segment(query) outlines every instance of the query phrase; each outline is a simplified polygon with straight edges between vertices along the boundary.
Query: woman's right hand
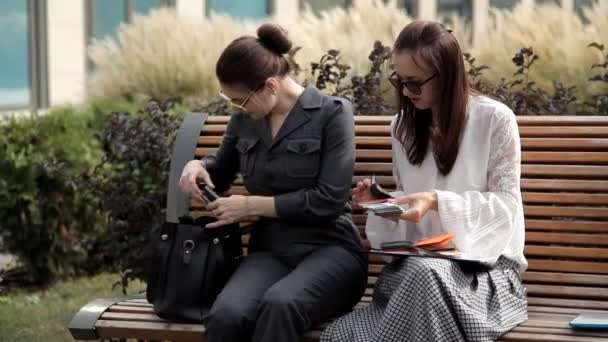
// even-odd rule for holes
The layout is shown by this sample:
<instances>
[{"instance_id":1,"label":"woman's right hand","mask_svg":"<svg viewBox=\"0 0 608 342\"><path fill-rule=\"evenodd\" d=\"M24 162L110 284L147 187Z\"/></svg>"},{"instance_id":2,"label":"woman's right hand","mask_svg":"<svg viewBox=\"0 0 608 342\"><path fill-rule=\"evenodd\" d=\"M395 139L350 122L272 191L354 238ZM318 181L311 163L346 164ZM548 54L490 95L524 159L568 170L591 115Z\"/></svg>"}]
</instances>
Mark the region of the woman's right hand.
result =
<instances>
[{"instance_id":1,"label":"woman's right hand","mask_svg":"<svg viewBox=\"0 0 608 342\"><path fill-rule=\"evenodd\" d=\"M364 180L357 182L356 186L351 192L353 202L357 203L361 202L375 200L370 190L371 186L371 179L364 179Z\"/></svg>"},{"instance_id":2,"label":"woman's right hand","mask_svg":"<svg viewBox=\"0 0 608 342\"><path fill-rule=\"evenodd\" d=\"M212 188L215 188L211 180L210 176L200 160L190 160L185 166L182 172L179 182L180 189L184 192L192 195L198 199L204 202L202 191L198 188L197 180L201 179L206 184Z\"/></svg>"}]
</instances>

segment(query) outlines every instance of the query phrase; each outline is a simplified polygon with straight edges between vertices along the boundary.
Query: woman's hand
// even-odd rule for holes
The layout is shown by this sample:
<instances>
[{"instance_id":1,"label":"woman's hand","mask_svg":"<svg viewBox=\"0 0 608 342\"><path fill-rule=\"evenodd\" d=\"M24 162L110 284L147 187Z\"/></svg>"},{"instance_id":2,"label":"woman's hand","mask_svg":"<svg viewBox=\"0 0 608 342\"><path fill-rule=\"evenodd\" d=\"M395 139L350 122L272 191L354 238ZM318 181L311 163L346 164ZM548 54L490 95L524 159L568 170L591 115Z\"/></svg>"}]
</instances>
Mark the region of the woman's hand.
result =
<instances>
[{"instance_id":1,"label":"woman's hand","mask_svg":"<svg viewBox=\"0 0 608 342\"><path fill-rule=\"evenodd\" d=\"M414 193L388 200L389 202L400 205L407 204L408 208L400 216L386 217L386 218L394 221L403 220L415 222L420 222L430 209L436 210L438 209L437 198L437 194L434 192L420 192L418 193Z\"/></svg>"},{"instance_id":2,"label":"woman's hand","mask_svg":"<svg viewBox=\"0 0 608 342\"><path fill-rule=\"evenodd\" d=\"M192 160L187 163L182 172L179 182L180 189L184 192L192 195L204 203L205 201L202 192L199 188L197 184L197 180L201 179L208 185L212 188L215 188L208 173L204 167L202 162L198 160Z\"/></svg>"},{"instance_id":3,"label":"woman's hand","mask_svg":"<svg viewBox=\"0 0 608 342\"><path fill-rule=\"evenodd\" d=\"M207 205L207 210L211 211L214 216L219 220L206 226L208 228L213 228L238 222L253 222L260 218L250 214L248 197L241 195L234 195L218 199Z\"/></svg>"},{"instance_id":4,"label":"woman's hand","mask_svg":"<svg viewBox=\"0 0 608 342\"><path fill-rule=\"evenodd\" d=\"M370 189L371 185L371 179L364 179L364 180L357 182L356 186L351 192L352 197L352 201L356 203L367 201L374 200L374 198L371 193Z\"/></svg>"}]
</instances>

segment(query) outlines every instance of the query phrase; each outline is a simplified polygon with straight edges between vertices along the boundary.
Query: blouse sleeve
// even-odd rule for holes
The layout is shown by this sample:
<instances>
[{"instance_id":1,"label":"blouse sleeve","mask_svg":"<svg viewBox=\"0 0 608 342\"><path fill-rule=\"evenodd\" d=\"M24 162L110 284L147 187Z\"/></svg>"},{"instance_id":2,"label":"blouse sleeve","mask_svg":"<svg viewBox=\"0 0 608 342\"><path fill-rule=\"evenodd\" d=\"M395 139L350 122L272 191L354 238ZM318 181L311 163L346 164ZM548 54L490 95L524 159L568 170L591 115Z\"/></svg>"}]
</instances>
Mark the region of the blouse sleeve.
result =
<instances>
[{"instance_id":1,"label":"blouse sleeve","mask_svg":"<svg viewBox=\"0 0 608 342\"><path fill-rule=\"evenodd\" d=\"M520 189L521 163L520 140L515 116L511 110L499 107L494 114L490 144L490 152L487 170L487 192L473 191L467 191L460 193L436 190L438 201L438 213L443 229L456 235L455 243L457 248L472 258L490 260L495 261L503 252L519 227L520 217L524 215Z\"/></svg>"}]
</instances>

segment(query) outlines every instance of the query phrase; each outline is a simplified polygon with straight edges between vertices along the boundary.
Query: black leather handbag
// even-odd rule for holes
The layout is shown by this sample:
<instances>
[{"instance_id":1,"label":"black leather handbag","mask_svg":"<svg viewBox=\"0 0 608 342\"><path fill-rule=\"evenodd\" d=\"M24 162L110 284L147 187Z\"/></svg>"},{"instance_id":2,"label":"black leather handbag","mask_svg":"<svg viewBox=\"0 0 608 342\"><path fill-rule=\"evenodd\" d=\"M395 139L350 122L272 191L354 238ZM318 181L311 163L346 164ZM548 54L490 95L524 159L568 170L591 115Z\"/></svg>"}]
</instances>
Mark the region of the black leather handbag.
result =
<instances>
[{"instance_id":1,"label":"black leather handbag","mask_svg":"<svg viewBox=\"0 0 608 342\"><path fill-rule=\"evenodd\" d=\"M241 236L238 223L211 229L206 229L205 224L217 221L214 217L204 216L195 219L186 216L180 218L178 223L166 222L153 233L151 244L151 262L149 269L146 294L148 302L154 304L154 310L159 317L170 320L200 322L208 312L217 296L238 265L242 256Z\"/></svg>"}]
</instances>

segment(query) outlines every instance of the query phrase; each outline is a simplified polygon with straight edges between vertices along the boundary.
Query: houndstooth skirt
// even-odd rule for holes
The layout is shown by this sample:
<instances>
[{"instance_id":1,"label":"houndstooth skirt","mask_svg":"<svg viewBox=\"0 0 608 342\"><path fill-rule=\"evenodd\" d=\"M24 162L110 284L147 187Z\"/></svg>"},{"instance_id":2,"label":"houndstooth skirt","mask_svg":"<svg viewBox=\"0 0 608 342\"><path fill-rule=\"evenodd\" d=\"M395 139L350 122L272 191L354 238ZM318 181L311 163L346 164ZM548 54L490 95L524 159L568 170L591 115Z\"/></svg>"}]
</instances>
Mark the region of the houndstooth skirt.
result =
<instances>
[{"instance_id":1,"label":"houndstooth skirt","mask_svg":"<svg viewBox=\"0 0 608 342\"><path fill-rule=\"evenodd\" d=\"M417 341L494 341L503 334L527 319L527 304L525 292L516 263L502 256L494 267L489 268L473 263L464 263L445 259L414 257L397 259L385 267L376 284L371 305L357 309L331 323L321 336L321 342Z\"/></svg>"}]
</instances>

